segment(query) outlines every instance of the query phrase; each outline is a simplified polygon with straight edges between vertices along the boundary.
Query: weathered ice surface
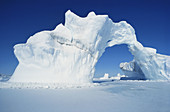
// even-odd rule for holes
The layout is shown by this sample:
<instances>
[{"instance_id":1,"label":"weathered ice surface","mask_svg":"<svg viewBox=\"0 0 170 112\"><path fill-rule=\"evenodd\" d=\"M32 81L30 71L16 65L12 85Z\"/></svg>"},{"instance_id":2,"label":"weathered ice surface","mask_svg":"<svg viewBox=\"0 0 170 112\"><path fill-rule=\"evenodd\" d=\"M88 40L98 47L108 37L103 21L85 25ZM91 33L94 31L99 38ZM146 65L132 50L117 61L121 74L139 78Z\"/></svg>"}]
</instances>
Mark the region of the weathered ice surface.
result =
<instances>
[{"instance_id":1,"label":"weathered ice surface","mask_svg":"<svg viewBox=\"0 0 170 112\"><path fill-rule=\"evenodd\" d=\"M155 49L143 47L137 40L133 27L126 22L122 21L118 23L114 23L107 15L97 15L93 12L90 12L87 17L83 18L76 15L69 10L65 15L65 25L59 24L53 31L44 31L37 33L29 38L26 43L22 44L18 44L14 46L14 52L19 62L19 63L10 81L13 82L34 82L67 83L87 83L92 82L93 74L94 76L95 66L98 60L102 55L107 47L111 47L115 45L122 44L127 44L131 53L134 57L134 61L138 66L138 70L141 72L135 71L139 77L141 75L148 79L169 79L170 69L170 59L168 56L157 54ZM123 66L127 65L122 63L121 68L128 71L130 69ZM130 68L132 72L137 69L134 67Z\"/></svg>"}]
</instances>

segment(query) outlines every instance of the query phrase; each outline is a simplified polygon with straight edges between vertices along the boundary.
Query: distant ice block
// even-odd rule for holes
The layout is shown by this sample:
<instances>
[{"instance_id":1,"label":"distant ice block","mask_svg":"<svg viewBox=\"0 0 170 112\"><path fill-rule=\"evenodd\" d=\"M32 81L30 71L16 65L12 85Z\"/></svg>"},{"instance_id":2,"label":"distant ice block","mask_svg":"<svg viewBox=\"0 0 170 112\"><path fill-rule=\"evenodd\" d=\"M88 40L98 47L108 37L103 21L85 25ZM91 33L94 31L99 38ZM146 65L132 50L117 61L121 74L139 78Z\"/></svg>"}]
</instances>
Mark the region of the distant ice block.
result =
<instances>
[{"instance_id":1,"label":"distant ice block","mask_svg":"<svg viewBox=\"0 0 170 112\"><path fill-rule=\"evenodd\" d=\"M170 67L170 60L168 56L161 55L157 54L155 49L143 47L137 40L133 27L126 22L122 21L118 23L114 23L107 15L97 15L93 12L90 12L87 17L82 18L73 13L70 10L65 13L65 25L59 24L53 31L44 31L37 33L29 38L26 43L22 44L18 44L14 46L14 52L19 62L19 63L13 75L10 80L12 82L24 82L63 83L87 83L92 82L93 74L94 76L95 66L98 60L102 55L107 47L111 47L115 45L123 44L127 44L132 55L134 55L134 62L137 66L139 71L134 71L139 75L143 75L149 79L169 79ZM125 63L122 67L129 70L132 69L131 71L136 70L135 66L132 68L127 68Z\"/></svg>"},{"instance_id":2,"label":"distant ice block","mask_svg":"<svg viewBox=\"0 0 170 112\"><path fill-rule=\"evenodd\" d=\"M132 61L128 63L127 62L121 63L120 64L120 68L126 76L126 77L123 78L126 79L136 79L134 80L146 79L144 74L141 69L135 61L135 60Z\"/></svg>"}]
</instances>

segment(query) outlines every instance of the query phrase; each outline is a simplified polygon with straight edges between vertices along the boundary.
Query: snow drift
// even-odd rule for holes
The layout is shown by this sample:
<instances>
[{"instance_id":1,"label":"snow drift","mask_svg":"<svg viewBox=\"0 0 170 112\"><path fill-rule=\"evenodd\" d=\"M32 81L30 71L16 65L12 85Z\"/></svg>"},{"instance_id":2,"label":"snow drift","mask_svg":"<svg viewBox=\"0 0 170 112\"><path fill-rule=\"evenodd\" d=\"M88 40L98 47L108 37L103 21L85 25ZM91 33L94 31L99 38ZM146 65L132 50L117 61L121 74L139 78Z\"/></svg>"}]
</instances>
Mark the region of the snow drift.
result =
<instances>
[{"instance_id":1,"label":"snow drift","mask_svg":"<svg viewBox=\"0 0 170 112\"><path fill-rule=\"evenodd\" d=\"M169 79L170 69L170 57L163 55L157 54L155 49L143 47L137 40L133 27L126 22L122 21L118 23L114 23L107 15L97 15L93 12L90 12L87 17L83 18L76 15L69 10L65 15L65 25L60 24L52 31L44 31L37 33L29 38L25 44L18 44L14 46L14 52L19 62L19 64L16 69L10 81L13 82L38 82L73 83L87 83L92 82L93 74L94 76L95 66L98 60L102 55L107 47L109 47L120 44L127 44L129 48L129 51L133 54L134 58L132 66L128 63L121 64L121 68L125 71L130 71L129 73L133 75L138 76L144 77L148 79Z\"/></svg>"}]
</instances>

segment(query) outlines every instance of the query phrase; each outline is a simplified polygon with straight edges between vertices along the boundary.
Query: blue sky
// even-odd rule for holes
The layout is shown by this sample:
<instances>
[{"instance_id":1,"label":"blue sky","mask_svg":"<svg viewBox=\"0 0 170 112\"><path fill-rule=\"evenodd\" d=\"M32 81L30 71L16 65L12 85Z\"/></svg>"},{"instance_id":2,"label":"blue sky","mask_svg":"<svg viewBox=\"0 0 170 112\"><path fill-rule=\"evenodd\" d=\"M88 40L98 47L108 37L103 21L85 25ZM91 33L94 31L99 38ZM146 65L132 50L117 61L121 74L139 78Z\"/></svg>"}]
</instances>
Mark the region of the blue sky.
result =
<instances>
[{"instance_id":1,"label":"blue sky","mask_svg":"<svg viewBox=\"0 0 170 112\"><path fill-rule=\"evenodd\" d=\"M170 19L170 9L168 0L109 0L111 1L105 0L93 0L95 1L89 0L84 1L78 0L24 0L1 0L0 3L0 73L5 74L12 74L17 66L18 62L14 55L13 50L13 45L20 43L25 43L29 37L37 32L44 30L51 30L55 28L59 23L64 23L64 13L69 9L78 15L84 17L91 11L93 11L97 14L107 14L114 22L118 22L124 20L131 24L135 28L136 32L137 38L144 46L156 48L158 53L170 55ZM132 60L133 59L132 55L128 51L126 45L121 45L119 46L115 46L111 48L107 48L106 51L101 58L96 66L96 74L110 73L112 76L119 72L119 63Z\"/></svg>"}]
</instances>

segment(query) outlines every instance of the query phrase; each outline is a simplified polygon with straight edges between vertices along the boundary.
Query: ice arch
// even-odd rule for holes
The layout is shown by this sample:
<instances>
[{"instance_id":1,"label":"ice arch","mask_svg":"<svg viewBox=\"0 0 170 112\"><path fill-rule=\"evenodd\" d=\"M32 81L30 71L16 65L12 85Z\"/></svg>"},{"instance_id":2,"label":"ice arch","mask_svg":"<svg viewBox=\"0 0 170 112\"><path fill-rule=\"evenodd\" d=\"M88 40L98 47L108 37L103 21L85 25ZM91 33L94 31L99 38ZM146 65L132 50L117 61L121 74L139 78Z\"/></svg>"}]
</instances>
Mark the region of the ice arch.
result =
<instances>
[{"instance_id":1,"label":"ice arch","mask_svg":"<svg viewBox=\"0 0 170 112\"><path fill-rule=\"evenodd\" d=\"M70 11L67 11L65 15L65 25L60 24L52 31L44 31L37 33L29 38L25 44L18 44L14 46L14 52L16 56L19 61L19 64L16 69L10 81L17 82L44 82L67 83L88 83L92 81L93 75L95 70L95 66L98 60L102 55L106 48L116 45L123 44L127 44L130 51L134 57L134 61L130 63L135 62L144 74L146 78L151 79L169 79L169 60L168 56L156 54L156 50L152 48L147 48L142 46L142 44L137 41L135 33L133 27L126 22L122 21L118 23L114 23L107 15L97 15L93 12L90 12L87 17L83 18L76 15ZM129 66L132 64L126 63L121 65L121 69L129 71L131 67L133 73L135 67Z\"/></svg>"}]
</instances>

